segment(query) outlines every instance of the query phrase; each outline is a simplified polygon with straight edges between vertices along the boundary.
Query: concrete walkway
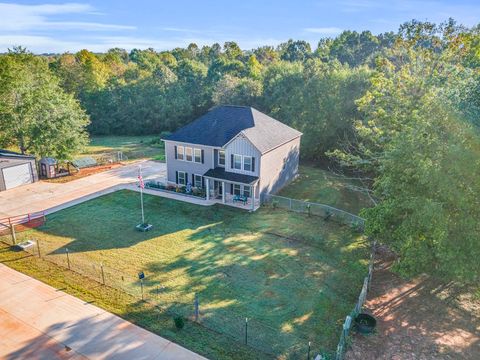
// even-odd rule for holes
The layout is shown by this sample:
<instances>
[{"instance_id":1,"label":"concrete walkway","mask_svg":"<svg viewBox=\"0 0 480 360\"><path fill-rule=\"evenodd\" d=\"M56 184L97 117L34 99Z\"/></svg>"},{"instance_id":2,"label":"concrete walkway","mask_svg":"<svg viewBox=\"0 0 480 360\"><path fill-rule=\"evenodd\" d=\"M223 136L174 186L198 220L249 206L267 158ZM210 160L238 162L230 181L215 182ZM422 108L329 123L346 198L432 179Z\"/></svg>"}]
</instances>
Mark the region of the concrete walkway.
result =
<instances>
[{"instance_id":1,"label":"concrete walkway","mask_svg":"<svg viewBox=\"0 0 480 360\"><path fill-rule=\"evenodd\" d=\"M142 175L145 180L163 180L166 176L166 164L152 161L141 161L96 174L65 183L53 183L42 181L12 189L0 192L0 218L13 216L47 210L47 213L51 213L60 206L69 203L73 205L101 195L105 193L112 192L119 189L118 185L125 185L133 183L137 181L138 171L139 164L142 166Z\"/></svg>"},{"instance_id":2,"label":"concrete walkway","mask_svg":"<svg viewBox=\"0 0 480 360\"><path fill-rule=\"evenodd\" d=\"M30 277L0 264L0 358L8 360L57 359L114 359L118 360L145 359L179 360L184 359L200 360L205 358L99 308L67 294Z\"/></svg>"}]
</instances>

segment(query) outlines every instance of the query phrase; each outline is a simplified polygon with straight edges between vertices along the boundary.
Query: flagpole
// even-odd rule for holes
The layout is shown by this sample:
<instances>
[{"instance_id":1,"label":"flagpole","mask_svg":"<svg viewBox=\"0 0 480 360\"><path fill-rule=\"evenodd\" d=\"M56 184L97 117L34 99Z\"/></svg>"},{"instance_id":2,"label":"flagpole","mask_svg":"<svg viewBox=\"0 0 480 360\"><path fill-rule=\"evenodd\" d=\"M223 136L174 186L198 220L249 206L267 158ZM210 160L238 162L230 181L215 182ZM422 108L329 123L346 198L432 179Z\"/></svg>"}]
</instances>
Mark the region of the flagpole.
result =
<instances>
[{"instance_id":1,"label":"flagpole","mask_svg":"<svg viewBox=\"0 0 480 360\"><path fill-rule=\"evenodd\" d=\"M141 164L139 167L139 176L140 184L141 202L141 206L142 220L142 224L145 224L144 215L143 197L143 180L141 170Z\"/></svg>"}]
</instances>

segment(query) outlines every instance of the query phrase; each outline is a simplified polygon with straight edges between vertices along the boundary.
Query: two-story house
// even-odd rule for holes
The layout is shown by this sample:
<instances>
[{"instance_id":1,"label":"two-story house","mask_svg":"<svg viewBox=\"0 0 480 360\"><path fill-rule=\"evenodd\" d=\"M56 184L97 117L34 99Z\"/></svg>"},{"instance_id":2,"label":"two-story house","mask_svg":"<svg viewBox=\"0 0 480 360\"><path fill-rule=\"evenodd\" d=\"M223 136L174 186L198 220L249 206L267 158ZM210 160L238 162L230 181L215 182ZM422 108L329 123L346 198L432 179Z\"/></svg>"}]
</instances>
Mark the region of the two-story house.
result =
<instances>
[{"instance_id":1,"label":"two-story house","mask_svg":"<svg viewBox=\"0 0 480 360\"><path fill-rule=\"evenodd\" d=\"M251 107L227 105L215 107L202 116L168 136L164 138L167 168L167 183L206 189L206 199L220 199L224 203L229 203L235 195L242 195L248 199L248 204L254 210L264 194L277 192L297 175L299 158L300 142L302 133L266 115Z\"/></svg>"}]
</instances>

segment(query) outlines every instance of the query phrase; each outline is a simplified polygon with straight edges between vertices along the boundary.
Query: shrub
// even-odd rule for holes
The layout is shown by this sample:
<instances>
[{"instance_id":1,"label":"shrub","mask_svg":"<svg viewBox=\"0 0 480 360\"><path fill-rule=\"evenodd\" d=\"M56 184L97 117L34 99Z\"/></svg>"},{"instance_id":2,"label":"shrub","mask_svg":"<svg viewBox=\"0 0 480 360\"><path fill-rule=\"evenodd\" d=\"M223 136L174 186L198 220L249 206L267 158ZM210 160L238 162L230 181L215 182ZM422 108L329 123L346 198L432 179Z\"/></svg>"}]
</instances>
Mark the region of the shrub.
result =
<instances>
[{"instance_id":1,"label":"shrub","mask_svg":"<svg viewBox=\"0 0 480 360\"><path fill-rule=\"evenodd\" d=\"M175 327L179 330L183 329L185 325L185 321L183 317L181 316L175 316L173 320L174 320Z\"/></svg>"}]
</instances>

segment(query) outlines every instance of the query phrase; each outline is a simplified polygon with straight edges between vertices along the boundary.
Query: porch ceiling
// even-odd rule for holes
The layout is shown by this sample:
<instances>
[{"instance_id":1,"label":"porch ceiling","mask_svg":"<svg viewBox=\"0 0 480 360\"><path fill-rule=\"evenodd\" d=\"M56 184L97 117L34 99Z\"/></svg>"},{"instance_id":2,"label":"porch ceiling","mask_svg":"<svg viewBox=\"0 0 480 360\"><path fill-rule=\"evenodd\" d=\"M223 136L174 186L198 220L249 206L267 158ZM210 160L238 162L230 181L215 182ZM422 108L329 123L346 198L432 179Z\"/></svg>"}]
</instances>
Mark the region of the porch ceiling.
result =
<instances>
[{"instance_id":1,"label":"porch ceiling","mask_svg":"<svg viewBox=\"0 0 480 360\"><path fill-rule=\"evenodd\" d=\"M226 170L222 167L218 167L213 169L209 169L203 176L205 177L237 183L252 185L256 183L259 178L255 176L247 175L224 171Z\"/></svg>"}]
</instances>

